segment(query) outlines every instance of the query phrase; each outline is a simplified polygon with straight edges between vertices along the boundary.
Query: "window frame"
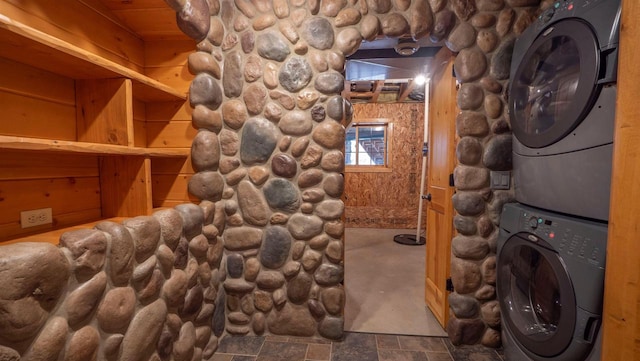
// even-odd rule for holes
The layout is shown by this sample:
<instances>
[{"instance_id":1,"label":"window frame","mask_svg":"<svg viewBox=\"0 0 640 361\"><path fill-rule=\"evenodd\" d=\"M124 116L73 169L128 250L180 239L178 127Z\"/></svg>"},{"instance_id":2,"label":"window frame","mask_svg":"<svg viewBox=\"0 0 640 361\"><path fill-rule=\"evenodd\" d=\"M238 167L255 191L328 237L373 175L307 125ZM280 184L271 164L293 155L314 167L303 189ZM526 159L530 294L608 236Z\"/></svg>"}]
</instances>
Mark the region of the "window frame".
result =
<instances>
[{"instance_id":1,"label":"window frame","mask_svg":"<svg viewBox=\"0 0 640 361\"><path fill-rule=\"evenodd\" d=\"M351 127L375 127L382 126L386 129L384 130L385 158L385 165L345 165L345 172L368 172L372 173L379 172L392 172L392 154L393 126L393 119L389 118L364 118L360 119L354 119L347 129L347 130ZM345 138L344 152L346 157L346 136ZM356 135L356 142L359 139L357 130ZM356 153L356 157L358 157L357 152Z\"/></svg>"}]
</instances>

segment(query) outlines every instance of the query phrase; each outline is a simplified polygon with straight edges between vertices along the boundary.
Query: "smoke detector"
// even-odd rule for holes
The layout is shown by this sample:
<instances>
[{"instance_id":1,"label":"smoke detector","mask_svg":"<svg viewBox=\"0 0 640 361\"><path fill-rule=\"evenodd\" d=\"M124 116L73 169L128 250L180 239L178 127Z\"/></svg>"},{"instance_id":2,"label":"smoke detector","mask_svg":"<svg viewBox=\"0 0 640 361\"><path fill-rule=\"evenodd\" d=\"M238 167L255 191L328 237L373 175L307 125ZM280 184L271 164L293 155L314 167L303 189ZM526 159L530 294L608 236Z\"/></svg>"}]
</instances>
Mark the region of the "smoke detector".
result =
<instances>
[{"instance_id":1,"label":"smoke detector","mask_svg":"<svg viewBox=\"0 0 640 361\"><path fill-rule=\"evenodd\" d=\"M405 56L409 56L414 54L418 51L419 47L415 41L409 37L407 38L399 38L397 44L394 48L396 52L400 55Z\"/></svg>"}]
</instances>

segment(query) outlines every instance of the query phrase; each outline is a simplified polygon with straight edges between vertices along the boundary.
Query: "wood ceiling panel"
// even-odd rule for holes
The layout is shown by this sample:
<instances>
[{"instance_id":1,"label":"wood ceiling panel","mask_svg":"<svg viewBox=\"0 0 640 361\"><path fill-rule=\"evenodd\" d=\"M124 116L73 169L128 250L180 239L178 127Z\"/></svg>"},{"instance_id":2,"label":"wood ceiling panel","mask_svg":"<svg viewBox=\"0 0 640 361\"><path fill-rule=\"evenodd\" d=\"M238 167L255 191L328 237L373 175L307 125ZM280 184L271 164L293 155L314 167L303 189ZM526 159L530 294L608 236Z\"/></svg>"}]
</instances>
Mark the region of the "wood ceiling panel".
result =
<instances>
[{"instance_id":1,"label":"wood ceiling panel","mask_svg":"<svg viewBox=\"0 0 640 361\"><path fill-rule=\"evenodd\" d=\"M163 0L100 0L103 4L111 10L116 17L145 41L165 39L187 39L187 36L177 27L175 11L168 6Z\"/></svg>"}]
</instances>

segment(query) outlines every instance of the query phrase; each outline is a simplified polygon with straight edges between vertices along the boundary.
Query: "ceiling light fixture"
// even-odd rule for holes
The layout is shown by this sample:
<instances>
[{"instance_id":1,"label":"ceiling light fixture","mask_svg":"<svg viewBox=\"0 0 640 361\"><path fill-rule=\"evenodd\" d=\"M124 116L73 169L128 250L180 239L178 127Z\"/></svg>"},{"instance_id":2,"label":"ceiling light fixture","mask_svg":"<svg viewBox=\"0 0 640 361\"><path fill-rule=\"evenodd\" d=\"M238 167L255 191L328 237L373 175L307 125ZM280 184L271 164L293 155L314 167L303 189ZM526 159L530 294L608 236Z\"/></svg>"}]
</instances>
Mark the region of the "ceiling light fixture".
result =
<instances>
[{"instance_id":1,"label":"ceiling light fixture","mask_svg":"<svg viewBox=\"0 0 640 361\"><path fill-rule=\"evenodd\" d=\"M421 74L417 76L416 77L414 80L415 84L419 86L421 86L425 84L426 80L425 76Z\"/></svg>"},{"instance_id":2,"label":"ceiling light fixture","mask_svg":"<svg viewBox=\"0 0 640 361\"><path fill-rule=\"evenodd\" d=\"M394 48L396 52L400 55L405 56L409 56L414 54L418 51L419 47L413 39L409 37L399 38L397 44Z\"/></svg>"}]
</instances>

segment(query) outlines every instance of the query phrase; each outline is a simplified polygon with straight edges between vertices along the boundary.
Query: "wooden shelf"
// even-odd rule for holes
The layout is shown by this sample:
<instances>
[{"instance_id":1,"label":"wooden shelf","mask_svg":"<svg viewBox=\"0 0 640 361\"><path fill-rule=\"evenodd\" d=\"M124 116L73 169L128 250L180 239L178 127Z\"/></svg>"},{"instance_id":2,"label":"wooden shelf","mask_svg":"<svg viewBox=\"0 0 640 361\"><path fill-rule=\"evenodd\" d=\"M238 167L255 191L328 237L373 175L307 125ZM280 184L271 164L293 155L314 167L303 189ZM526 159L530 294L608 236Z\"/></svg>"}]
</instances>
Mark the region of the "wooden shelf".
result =
<instances>
[{"instance_id":1,"label":"wooden shelf","mask_svg":"<svg viewBox=\"0 0 640 361\"><path fill-rule=\"evenodd\" d=\"M126 156L172 157L187 157L189 153L189 149L173 148L151 148L133 147L96 143L65 141L22 137L8 136L0 135L0 149L11 149L16 150L39 151L64 152L70 153L96 155L115 156L119 155Z\"/></svg>"},{"instance_id":2,"label":"wooden shelf","mask_svg":"<svg viewBox=\"0 0 640 361\"><path fill-rule=\"evenodd\" d=\"M127 78L132 80L134 97L144 102L163 101L186 101L186 95L166 85L119 64L96 55L90 52L4 16L0 13L0 56L74 79L94 79Z\"/></svg>"}]
</instances>

